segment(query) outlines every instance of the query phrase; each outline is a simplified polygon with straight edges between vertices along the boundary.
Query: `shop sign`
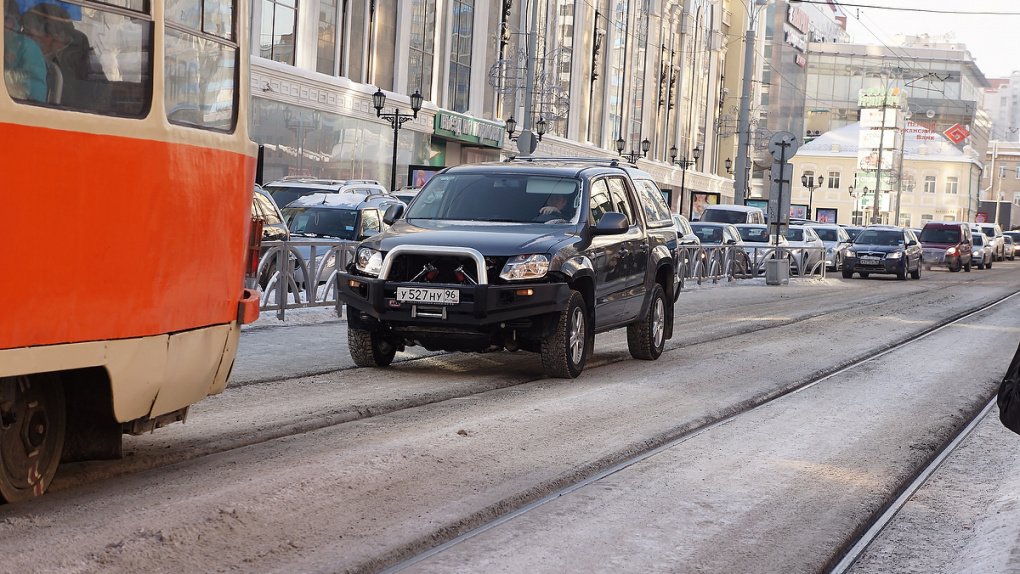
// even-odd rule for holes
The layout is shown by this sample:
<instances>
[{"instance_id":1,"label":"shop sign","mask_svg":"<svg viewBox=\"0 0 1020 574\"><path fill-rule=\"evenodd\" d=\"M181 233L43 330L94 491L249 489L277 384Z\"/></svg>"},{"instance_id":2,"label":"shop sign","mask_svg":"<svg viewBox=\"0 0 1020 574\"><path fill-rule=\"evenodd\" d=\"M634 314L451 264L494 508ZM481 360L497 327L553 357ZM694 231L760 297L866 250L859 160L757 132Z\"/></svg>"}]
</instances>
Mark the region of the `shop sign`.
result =
<instances>
[{"instance_id":1,"label":"shop sign","mask_svg":"<svg viewBox=\"0 0 1020 574\"><path fill-rule=\"evenodd\" d=\"M435 116L434 133L447 139L491 147L502 147L505 134L504 124L495 122L468 117L463 115L440 111Z\"/></svg>"},{"instance_id":2,"label":"shop sign","mask_svg":"<svg viewBox=\"0 0 1020 574\"><path fill-rule=\"evenodd\" d=\"M795 30L788 26L784 26L784 36L785 42L789 45L802 52L806 52L807 46L806 40Z\"/></svg>"},{"instance_id":3,"label":"shop sign","mask_svg":"<svg viewBox=\"0 0 1020 574\"><path fill-rule=\"evenodd\" d=\"M891 107L902 107L906 105L907 91L898 87L885 89L879 88L864 89L860 90L858 97L858 106L864 108Z\"/></svg>"},{"instance_id":4,"label":"shop sign","mask_svg":"<svg viewBox=\"0 0 1020 574\"><path fill-rule=\"evenodd\" d=\"M804 11L792 5L788 5L788 10L787 19L789 23L803 34L808 34L811 20L809 15Z\"/></svg>"},{"instance_id":5,"label":"shop sign","mask_svg":"<svg viewBox=\"0 0 1020 574\"><path fill-rule=\"evenodd\" d=\"M807 61L805 57L801 54L796 54L795 57L795 61L798 66L802 67L806 67L807 65Z\"/></svg>"}]
</instances>

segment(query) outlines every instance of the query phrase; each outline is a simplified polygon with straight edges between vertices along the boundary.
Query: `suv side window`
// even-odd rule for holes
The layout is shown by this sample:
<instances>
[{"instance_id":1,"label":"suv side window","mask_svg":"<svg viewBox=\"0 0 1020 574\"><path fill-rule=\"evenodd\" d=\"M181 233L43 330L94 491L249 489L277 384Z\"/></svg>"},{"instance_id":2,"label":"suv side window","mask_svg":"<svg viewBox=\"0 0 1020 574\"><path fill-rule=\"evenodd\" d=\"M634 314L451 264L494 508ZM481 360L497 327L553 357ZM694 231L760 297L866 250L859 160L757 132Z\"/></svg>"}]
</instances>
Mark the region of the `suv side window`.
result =
<instances>
[{"instance_id":1,"label":"suv side window","mask_svg":"<svg viewBox=\"0 0 1020 574\"><path fill-rule=\"evenodd\" d=\"M611 197L607 183L605 179L599 179L591 183L590 206L592 224L597 225L604 214L614 210Z\"/></svg>"},{"instance_id":2,"label":"suv side window","mask_svg":"<svg viewBox=\"0 0 1020 574\"><path fill-rule=\"evenodd\" d=\"M607 178L614 208L611 210L618 212L623 213L627 218L631 225L635 224L636 219L632 210L625 183L622 178L614 177Z\"/></svg>"},{"instance_id":3,"label":"suv side window","mask_svg":"<svg viewBox=\"0 0 1020 574\"><path fill-rule=\"evenodd\" d=\"M634 181L639 199L644 211L646 220L650 227L666 227L672 224L672 217L668 207L661 193L652 181L647 180L635 179Z\"/></svg>"},{"instance_id":4,"label":"suv side window","mask_svg":"<svg viewBox=\"0 0 1020 574\"><path fill-rule=\"evenodd\" d=\"M378 233L381 231L380 218L378 210L374 209L367 209L362 211L362 235L366 235Z\"/></svg>"}]
</instances>

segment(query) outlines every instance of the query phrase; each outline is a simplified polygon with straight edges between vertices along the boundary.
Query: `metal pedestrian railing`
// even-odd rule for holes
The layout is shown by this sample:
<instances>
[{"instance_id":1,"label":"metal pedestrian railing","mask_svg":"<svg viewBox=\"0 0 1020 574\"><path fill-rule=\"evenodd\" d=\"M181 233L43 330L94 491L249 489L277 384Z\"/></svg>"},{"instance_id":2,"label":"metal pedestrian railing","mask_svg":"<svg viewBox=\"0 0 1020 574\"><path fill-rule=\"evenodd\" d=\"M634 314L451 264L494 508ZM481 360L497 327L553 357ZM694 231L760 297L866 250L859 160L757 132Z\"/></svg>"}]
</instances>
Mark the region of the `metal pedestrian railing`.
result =
<instances>
[{"instance_id":1,"label":"metal pedestrian railing","mask_svg":"<svg viewBox=\"0 0 1020 574\"><path fill-rule=\"evenodd\" d=\"M261 243L263 249L257 272L258 281L252 280L248 287L261 291L261 310L276 310L278 319L284 320L287 309L328 306L334 306L339 317L343 307L337 296L337 270L344 270L353 259L359 241L290 240L286 241L269 241Z\"/></svg>"},{"instance_id":2,"label":"metal pedestrian railing","mask_svg":"<svg viewBox=\"0 0 1020 574\"><path fill-rule=\"evenodd\" d=\"M825 248L791 248L782 246L764 247L746 247L727 245L721 246L680 247L680 275L684 281L693 280L699 285L706 281L717 283L722 280L732 281L736 279L761 277L765 275L765 261L772 259L788 259L791 263L791 274L804 277L817 275L824 278L826 270L826 257Z\"/></svg>"}]
</instances>

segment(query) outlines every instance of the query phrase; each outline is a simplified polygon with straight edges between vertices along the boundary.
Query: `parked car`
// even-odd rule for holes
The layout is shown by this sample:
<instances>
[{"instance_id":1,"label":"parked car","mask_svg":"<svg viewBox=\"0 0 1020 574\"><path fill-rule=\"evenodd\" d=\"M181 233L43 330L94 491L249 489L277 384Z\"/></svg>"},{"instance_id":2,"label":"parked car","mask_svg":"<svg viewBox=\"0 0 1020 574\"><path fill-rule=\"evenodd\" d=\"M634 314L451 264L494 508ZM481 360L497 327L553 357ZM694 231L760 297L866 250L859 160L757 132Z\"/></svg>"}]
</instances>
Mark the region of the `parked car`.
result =
<instances>
[{"instance_id":1,"label":"parked car","mask_svg":"<svg viewBox=\"0 0 1020 574\"><path fill-rule=\"evenodd\" d=\"M271 241L284 241L290 239L290 233L280 209L270 195L256 184L253 195L252 216L263 219L262 236L261 240L263 244L260 249L259 257L260 262L270 248L264 243ZM264 270L258 276L258 285L265 288L276 269L276 261L268 262ZM254 278L252 284L247 287L254 287Z\"/></svg>"},{"instance_id":2,"label":"parked car","mask_svg":"<svg viewBox=\"0 0 1020 574\"><path fill-rule=\"evenodd\" d=\"M1005 248L1003 236L1003 232L999 224L995 223L982 223L973 225L987 237L992 240L991 246L994 253L996 261L1002 261L1005 257Z\"/></svg>"},{"instance_id":3,"label":"parked car","mask_svg":"<svg viewBox=\"0 0 1020 574\"><path fill-rule=\"evenodd\" d=\"M1004 232L1003 237L1005 249L1006 258L1012 261L1015 259L1018 245L1014 240L1012 236Z\"/></svg>"},{"instance_id":4,"label":"parked car","mask_svg":"<svg viewBox=\"0 0 1020 574\"><path fill-rule=\"evenodd\" d=\"M842 272L843 278L851 278L856 271L863 279L869 277L872 273L885 274L895 274L898 279L905 280L908 274L915 279L921 279L922 257L922 249L915 235L908 229L886 225L873 225L865 228L857 237L847 251Z\"/></svg>"},{"instance_id":5,"label":"parked car","mask_svg":"<svg viewBox=\"0 0 1020 574\"><path fill-rule=\"evenodd\" d=\"M420 187L405 186L399 190L392 192L392 195L396 197L406 204L409 204L420 191Z\"/></svg>"},{"instance_id":6,"label":"parked car","mask_svg":"<svg viewBox=\"0 0 1020 574\"><path fill-rule=\"evenodd\" d=\"M863 231L864 227L852 225L840 224L840 225L847 233L852 242L860 232Z\"/></svg>"},{"instance_id":7,"label":"parked car","mask_svg":"<svg viewBox=\"0 0 1020 574\"><path fill-rule=\"evenodd\" d=\"M764 273L765 263L768 259L792 258L788 240L785 235L770 235L769 226L761 224L737 224L736 227L744 243L745 250L749 252L751 262L758 273Z\"/></svg>"},{"instance_id":8,"label":"parked car","mask_svg":"<svg viewBox=\"0 0 1020 574\"><path fill-rule=\"evenodd\" d=\"M974 233L972 239L972 264L979 269L991 268L995 259L990 240L981 233Z\"/></svg>"},{"instance_id":9,"label":"parked car","mask_svg":"<svg viewBox=\"0 0 1020 574\"><path fill-rule=\"evenodd\" d=\"M375 180L337 180L302 178L285 178L285 179L268 183L263 186L281 208L286 207L293 201L301 197L315 193L324 193L364 195L376 195L389 194L388 190Z\"/></svg>"},{"instance_id":10,"label":"parked car","mask_svg":"<svg viewBox=\"0 0 1020 574\"><path fill-rule=\"evenodd\" d=\"M793 264L798 275L812 274L816 266L822 263L825 257L825 245L816 233L812 226L804 225L790 225L786 234L790 246Z\"/></svg>"},{"instance_id":11,"label":"parked car","mask_svg":"<svg viewBox=\"0 0 1020 574\"><path fill-rule=\"evenodd\" d=\"M751 261L739 232L735 225L727 223L703 222L691 222L691 227L700 240L702 247L713 246L723 246L728 247L723 260L728 266L728 262L732 260L734 273L747 274L751 268Z\"/></svg>"},{"instance_id":12,"label":"parked car","mask_svg":"<svg viewBox=\"0 0 1020 574\"><path fill-rule=\"evenodd\" d=\"M360 241L379 233L389 227L382 219L387 209L395 205L403 206L402 202L389 195L369 195L322 193L317 193L297 198L281 211L291 233L292 239L322 243L322 247L316 246L313 259L313 248L309 245L295 247L306 263L314 263L315 274L320 284L327 281L336 268L337 252L329 248L339 240ZM299 267L295 272L295 279L301 288L304 284L304 274Z\"/></svg>"},{"instance_id":13,"label":"parked car","mask_svg":"<svg viewBox=\"0 0 1020 574\"><path fill-rule=\"evenodd\" d=\"M834 224L828 224L816 223L810 225L821 240L825 246L826 268L834 271L841 270L846 250L849 246L852 240L845 228Z\"/></svg>"},{"instance_id":14,"label":"parked car","mask_svg":"<svg viewBox=\"0 0 1020 574\"><path fill-rule=\"evenodd\" d=\"M766 224L764 211L758 207L739 205L710 205L702 212L699 222L711 222L735 224L741 223Z\"/></svg>"},{"instance_id":15,"label":"parked car","mask_svg":"<svg viewBox=\"0 0 1020 574\"><path fill-rule=\"evenodd\" d=\"M678 260L682 262L687 273L693 272L693 265L691 260L697 256L700 245L700 240L691 227L691 225L687 218L680 214L673 213L672 216L674 223L674 227L677 233L679 253Z\"/></svg>"},{"instance_id":16,"label":"parked car","mask_svg":"<svg viewBox=\"0 0 1020 574\"><path fill-rule=\"evenodd\" d=\"M930 269L934 266L944 266L954 273L963 269L968 272L971 270L974 233L967 223L948 221L931 221L926 223L919 238L922 246L923 262L926 269Z\"/></svg>"},{"instance_id":17,"label":"parked car","mask_svg":"<svg viewBox=\"0 0 1020 574\"><path fill-rule=\"evenodd\" d=\"M1004 232L1004 236L1008 236L1012 238L1013 252L1010 258L1015 259L1020 253L1020 231L1008 231Z\"/></svg>"},{"instance_id":18,"label":"parked car","mask_svg":"<svg viewBox=\"0 0 1020 574\"><path fill-rule=\"evenodd\" d=\"M671 212L650 174L607 160L528 157L524 160L451 166L433 175L400 219L402 206L385 215L393 227L361 243L354 262L340 275L339 296L348 309L348 342L356 366L387 366L398 349L414 345L433 350L466 351L524 350L539 353L547 376L577 378L592 352L596 333L626 327L629 352L637 359L658 359L673 331L674 304L679 293L675 252L677 237Z\"/></svg>"}]
</instances>

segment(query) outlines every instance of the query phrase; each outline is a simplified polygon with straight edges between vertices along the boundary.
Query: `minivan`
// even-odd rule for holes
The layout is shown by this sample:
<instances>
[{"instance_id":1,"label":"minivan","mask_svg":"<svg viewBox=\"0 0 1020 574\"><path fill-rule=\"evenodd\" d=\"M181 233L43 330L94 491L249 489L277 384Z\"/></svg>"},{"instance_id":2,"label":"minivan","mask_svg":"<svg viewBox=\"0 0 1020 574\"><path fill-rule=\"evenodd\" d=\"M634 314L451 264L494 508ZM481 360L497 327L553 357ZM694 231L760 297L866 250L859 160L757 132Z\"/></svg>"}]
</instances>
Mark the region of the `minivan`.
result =
<instances>
[{"instance_id":1,"label":"minivan","mask_svg":"<svg viewBox=\"0 0 1020 574\"><path fill-rule=\"evenodd\" d=\"M757 207L738 205L709 205L703 212L699 221L704 222L726 223L733 224L765 224L766 222L763 210Z\"/></svg>"},{"instance_id":2,"label":"minivan","mask_svg":"<svg viewBox=\"0 0 1020 574\"><path fill-rule=\"evenodd\" d=\"M924 225L919 238L923 252L923 261L926 269L935 266L944 266L953 272L958 272L961 268L968 273L971 269L973 244L972 239L972 231L968 223L953 221L930 221Z\"/></svg>"}]
</instances>

